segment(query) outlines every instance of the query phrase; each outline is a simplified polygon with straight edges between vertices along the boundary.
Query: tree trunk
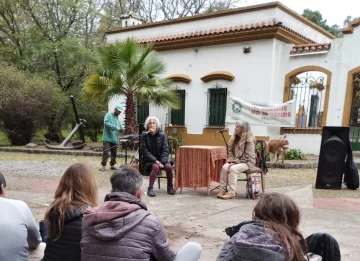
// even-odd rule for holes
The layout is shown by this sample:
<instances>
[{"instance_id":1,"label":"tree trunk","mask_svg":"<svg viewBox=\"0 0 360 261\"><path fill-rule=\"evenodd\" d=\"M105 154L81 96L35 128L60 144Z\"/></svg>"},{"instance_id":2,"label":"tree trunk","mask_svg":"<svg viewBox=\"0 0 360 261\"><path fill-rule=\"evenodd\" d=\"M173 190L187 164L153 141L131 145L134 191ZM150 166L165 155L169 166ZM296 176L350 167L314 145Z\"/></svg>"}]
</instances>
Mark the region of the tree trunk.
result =
<instances>
[{"instance_id":1,"label":"tree trunk","mask_svg":"<svg viewBox=\"0 0 360 261\"><path fill-rule=\"evenodd\" d=\"M132 93L127 95L126 100L125 119L125 134L133 134L138 132L136 122L136 114L135 107L134 96Z\"/></svg>"}]
</instances>

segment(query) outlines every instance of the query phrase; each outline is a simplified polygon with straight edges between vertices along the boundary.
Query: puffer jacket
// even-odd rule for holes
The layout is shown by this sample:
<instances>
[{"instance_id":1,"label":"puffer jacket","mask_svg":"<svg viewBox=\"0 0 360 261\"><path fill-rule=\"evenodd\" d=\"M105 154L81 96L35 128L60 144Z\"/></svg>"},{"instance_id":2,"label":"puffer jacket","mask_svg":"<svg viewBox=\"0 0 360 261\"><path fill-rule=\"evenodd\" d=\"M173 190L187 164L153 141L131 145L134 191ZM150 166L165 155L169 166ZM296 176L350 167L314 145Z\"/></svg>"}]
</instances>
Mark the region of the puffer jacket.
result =
<instances>
[{"instance_id":1,"label":"puffer jacket","mask_svg":"<svg viewBox=\"0 0 360 261\"><path fill-rule=\"evenodd\" d=\"M164 228L161 222L155 217L148 212L145 204L135 197L127 193L121 192L114 192L106 195L104 204L95 208L88 208L84 213L81 244L81 257L83 261L105 261L146 260L155 259L159 261L170 261L174 259L176 254L169 246L169 242Z\"/></svg>"},{"instance_id":2,"label":"puffer jacket","mask_svg":"<svg viewBox=\"0 0 360 261\"><path fill-rule=\"evenodd\" d=\"M83 211L87 206L85 206L81 209L67 209L65 212L63 233L61 235L59 239L55 240L51 238L47 238L47 242L44 254L44 257L42 261L80 261L81 259L80 245ZM56 226L56 222L58 219L58 214L54 211L50 211L50 220L54 220L54 231L57 230Z\"/></svg>"},{"instance_id":3,"label":"puffer jacket","mask_svg":"<svg viewBox=\"0 0 360 261\"><path fill-rule=\"evenodd\" d=\"M285 261L286 257L285 250L279 241L272 235L271 231L263 227L260 223L256 222L246 222L243 224L241 224L240 228L237 233L233 234L231 238L225 243L219 255L216 260L220 261Z\"/></svg>"},{"instance_id":4,"label":"puffer jacket","mask_svg":"<svg viewBox=\"0 0 360 261\"><path fill-rule=\"evenodd\" d=\"M169 151L168 144L165 133L163 131L159 130L156 134L152 136L150 133L144 132L141 134L140 139L140 156L141 154L140 165L141 163L144 170L145 168L145 164L148 163L155 163L156 160L160 161L164 166L168 161L169 153ZM153 146L152 138L153 139L155 139L155 146Z\"/></svg>"}]
</instances>

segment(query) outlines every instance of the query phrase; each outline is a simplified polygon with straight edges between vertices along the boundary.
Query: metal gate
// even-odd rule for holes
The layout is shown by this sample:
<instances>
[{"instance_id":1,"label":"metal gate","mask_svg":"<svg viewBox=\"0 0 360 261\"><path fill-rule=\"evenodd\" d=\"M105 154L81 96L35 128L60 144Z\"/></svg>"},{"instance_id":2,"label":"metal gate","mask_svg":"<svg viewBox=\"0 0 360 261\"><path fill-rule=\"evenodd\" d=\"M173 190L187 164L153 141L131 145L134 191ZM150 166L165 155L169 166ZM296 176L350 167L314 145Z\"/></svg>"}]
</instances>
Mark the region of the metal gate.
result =
<instances>
[{"instance_id":1,"label":"metal gate","mask_svg":"<svg viewBox=\"0 0 360 261\"><path fill-rule=\"evenodd\" d=\"M352 83L353 89L352 104L351 108L350 127L350 141L352 145L353 150L355 150L360 151L360 71L359 73L355 73L353 76Z\"/></svg>"}]
</instances>

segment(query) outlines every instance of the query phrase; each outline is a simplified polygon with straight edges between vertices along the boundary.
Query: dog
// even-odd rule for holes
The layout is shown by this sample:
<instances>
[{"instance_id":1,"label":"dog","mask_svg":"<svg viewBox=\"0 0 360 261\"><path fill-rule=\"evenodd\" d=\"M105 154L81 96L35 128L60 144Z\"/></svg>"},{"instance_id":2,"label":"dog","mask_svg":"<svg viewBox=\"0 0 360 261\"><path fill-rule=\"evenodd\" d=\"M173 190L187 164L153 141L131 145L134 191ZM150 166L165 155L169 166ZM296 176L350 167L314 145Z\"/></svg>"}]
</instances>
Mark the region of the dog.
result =
<instances>
[{"instance_id":1,"label":"dog","mask_svg":"<svg viewBox=\"0 0 360 261\"><path fill-rule=\"evenodd\" d=\"M273 139L267 142L266 143L266 152L269 153L270 157L270 162L271 160L271 155L273 155L275 159L274 158L274 163L277 163L281 155L282 159L282 163L284 163L285 158L286 154L289 149L289 143L287 139L286 140L286 135L285 135L279 139Z\"/></svg>"}]
</instances>

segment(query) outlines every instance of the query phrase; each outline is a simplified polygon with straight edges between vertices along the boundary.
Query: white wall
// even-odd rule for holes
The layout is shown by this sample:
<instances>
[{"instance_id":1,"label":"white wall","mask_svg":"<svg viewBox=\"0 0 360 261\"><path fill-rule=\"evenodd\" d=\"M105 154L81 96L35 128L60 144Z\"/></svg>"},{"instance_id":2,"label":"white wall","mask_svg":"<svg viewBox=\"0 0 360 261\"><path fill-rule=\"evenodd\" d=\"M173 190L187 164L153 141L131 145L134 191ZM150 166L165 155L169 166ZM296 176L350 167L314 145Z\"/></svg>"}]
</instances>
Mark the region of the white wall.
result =
<instances>
[{"instance_id":1,"label":"white wall","mask_svg":"<svg viewBox=\"0 0 360 261\"><path fill-rule=\"evenodd\" d=\"M132 37L139 40L150 37L164 36L205 30L214 29L219 29L225 27L236 26L254 23L261 23L267 21L271 21L275 19L282 22L283 25L319 43L327 43L331 41L328 37L278 8L270 8L268 9L260 10L249 12L233 14L217 17L210 17L206 19L199 19L199 20L176 23L166 25L143 28L138 28L140 29L111 34L107 35L107 39L109 43L112 43L128 37Z\"/></svg>"},{"instance_id":2,"label":"white wall","mask_svg":"<svg viewBox=\"0 0 360 261\"><path fill-rule=\"evenodd\" d=\"M229 94L246 100L267 103L282 103L283 97L285 75L298 68L305 66L320 66L332 72L332 76L327 118L327 126L341 126L342 122L343 111L348 71L360 65L360 52L356 51L360 39L360 28L356 27L354 33L332 41L331 50L326 54L321 54L293 57L289 56L292 46L276 39L262 40L201 47L184 49L164 51L159 53L162 59L166 62L168 70L166 75L186 73L192 80L190 84L174 83L178 88L186 90L185 123L190 134L200 134L207 122L207 89L218 83L224 87L228 88ZM109 35L109 42L133 34L138 37L181 32L191 31L195 28L221 27L225 24L238 23L236 24L248 23L261 15L262 20L274 15L274 9L269 9L258 14L248 13L224 17L145 29ZM318 154L322 135L296 134L287 134L291 148L301 149L306 153ZM233 82L223 81L214 81L207 83L202 82L200 78L213 71L228 71L234 74L235 78ZM252 126L253 131L256 136L270 136L270 138L280 138L279 127ZM321 34L305 25L300 26L297 31L305 34L309 37L317 37L318 42L329 42ZM167 117L168 110L150 107L150 114L159 117L163 127ZM298 21L280 10L275 14L294 27ZM243 47L251 46L251 53L243 55ZM108 104L111 111L117 101L112 101ZM231 134L234 126L229 125Z\"/></svg>"},{"instance_id":3,"label":"white wall","mask_svg":"<svg viewBox=\"0 0 360 261\"><path fill-rule=\"evenodd\" d=\"M327 43L331 42L331 38L328 37L311 27L305 24L299 20L280 9L278 7L276 10L276 16L277 20L281 21L284 25L314 41L318 43Z\"/></svg>"}]
</instances>

